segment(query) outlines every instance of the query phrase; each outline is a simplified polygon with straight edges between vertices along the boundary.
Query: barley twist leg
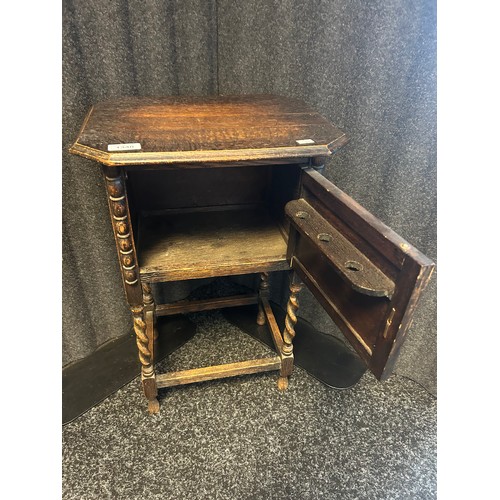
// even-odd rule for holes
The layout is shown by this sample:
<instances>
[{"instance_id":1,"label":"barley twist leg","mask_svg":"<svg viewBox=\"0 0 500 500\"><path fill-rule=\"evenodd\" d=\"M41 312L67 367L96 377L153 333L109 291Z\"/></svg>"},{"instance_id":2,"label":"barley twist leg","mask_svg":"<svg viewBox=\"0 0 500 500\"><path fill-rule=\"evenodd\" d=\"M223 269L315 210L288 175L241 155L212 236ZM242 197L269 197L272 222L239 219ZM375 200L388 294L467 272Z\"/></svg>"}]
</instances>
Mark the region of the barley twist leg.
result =
<instances>
[{"instance_id":1,"label":"barley twist leg","mask_svg":"<svg viewBox=\"0 0 500 500\"><path fill-rule=\"evenodd\" d=\"M148 401L148 409L150 413L157 413L159 410L159 406L154 368L154 303L150 286L148 285L143 286L143 293L144 305L134 306L131 309L134 321L134 328L141 366L141 377L144 393Z\"/></svg>"},{"instance_id":2,"label":"barley twist leg","mask_svg":"<svg viewBox=\"0 0 500 500\"><path fill-rule=\"evenodd\" d=\"M288 379L292 372L294 359L293 354L293 340L295 336L295 326L297 322L297 315L296 315L299 305L297 294L302 290L302 285L295 274L293 273L290 284L290 294L287 306L287 311L285 321L285 327L283 333L283 343L281 351L281 357L282 361L279 380L278 378L278 388L283 391L287 389L288 385Z\"/></svg>"}]
</instances>

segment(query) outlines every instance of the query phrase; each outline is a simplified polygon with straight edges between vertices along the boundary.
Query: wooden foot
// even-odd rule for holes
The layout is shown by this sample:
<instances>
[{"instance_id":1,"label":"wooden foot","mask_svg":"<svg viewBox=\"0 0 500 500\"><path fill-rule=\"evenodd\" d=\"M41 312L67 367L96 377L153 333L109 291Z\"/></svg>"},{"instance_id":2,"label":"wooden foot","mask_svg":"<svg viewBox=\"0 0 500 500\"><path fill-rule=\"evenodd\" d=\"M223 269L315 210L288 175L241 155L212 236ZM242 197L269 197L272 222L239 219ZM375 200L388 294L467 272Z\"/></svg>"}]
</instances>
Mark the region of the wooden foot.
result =
<instances>
[{"instance_id":1,"label":"wooden foot","mask_svg":"<svg viewBox=\"0 0 500 500\"><path fill-rule=\"evenodd\" d=\"M156 399L148 400L148 411L150 414L154 414L159 413L159 410L160 408L158 399L154 398Z\"/></svg>"},{"instance_id":2,"label":"wooden foot","mask_svg":"<svg viewBox=\"0 0 500 500\"><path fill-rule=\"evenodd\" d=\"M278 379L277 384L279 390L281 391L285 391L288 387L288 377L284 377L280 376Z\"/></svg>"},{"instance_id":3,"label":"wooden foot","mask_svg":"<svg viewBox=\"0 0 500 500\"><path fill-rule=\"evenodd\" d=\"M261 273L260 276L261 282L259 286L259 308L256 322L260 326L266 325L265 313L260 299L264 298L269 299L269 273Z\"/></svg>"}]
</instances>

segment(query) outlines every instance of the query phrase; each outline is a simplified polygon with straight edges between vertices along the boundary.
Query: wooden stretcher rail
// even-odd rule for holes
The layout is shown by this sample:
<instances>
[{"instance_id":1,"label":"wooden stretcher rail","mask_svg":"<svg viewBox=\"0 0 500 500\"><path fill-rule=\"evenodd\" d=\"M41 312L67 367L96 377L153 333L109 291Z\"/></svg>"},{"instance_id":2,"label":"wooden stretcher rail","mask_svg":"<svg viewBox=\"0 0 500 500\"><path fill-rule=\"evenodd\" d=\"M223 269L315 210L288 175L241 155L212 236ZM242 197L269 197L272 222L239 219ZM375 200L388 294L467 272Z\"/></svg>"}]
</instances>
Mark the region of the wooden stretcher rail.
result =
<instances>
[{"instance_id":1,"label":"wooden stretcher rail","mask_svg":"<svg viewBox=\"0 0 500 500\"><path fill-rule=\"evenodd\" d=\"M248 374L251 374L275 370L279 370L281 366L281 359L277 355L276 357L264 358L234 363L199 368L162 374L156 376L156 383L158 388L162 388L193 383Z\"/></svg>"},{"instance_id":2,"label":"wooden stretcher rail","mask_svg":"<svg viewBox=\"0 0 500 500\"><path fill-rule=\"evenodd\" d=\"M281 353L281 349L283 344L283 340L272 309L267 298L261 298L267 324L271 333L275 348L277 352Z\"/></svg>"},{"instance_id":3,"label":"wooden stretcher rail","mask_svg":"<svg viewBox=\"0 0 500 500\"><path fill-rule=\"evenodd\" d=\"M170 304L158 304L155 311L157 316L165 316L186 313L210 310L222 308L256 304L258 301L258 296L255 294L244 294L235 296L191 301L185 300Z\"/></svg>"}]
</instances>

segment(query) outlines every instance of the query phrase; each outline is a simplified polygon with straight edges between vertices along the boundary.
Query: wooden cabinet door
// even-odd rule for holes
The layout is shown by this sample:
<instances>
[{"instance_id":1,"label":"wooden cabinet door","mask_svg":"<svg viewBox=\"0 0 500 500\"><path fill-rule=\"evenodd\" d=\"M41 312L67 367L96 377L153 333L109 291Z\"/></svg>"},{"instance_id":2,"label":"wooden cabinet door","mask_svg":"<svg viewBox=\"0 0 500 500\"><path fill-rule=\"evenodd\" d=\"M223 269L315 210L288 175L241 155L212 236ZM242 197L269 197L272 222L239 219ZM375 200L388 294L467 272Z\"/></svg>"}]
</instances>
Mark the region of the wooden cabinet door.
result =
<instances>
[{"instance_id":1,"label":"wooden cabinet door","mask_svg":"<svg viewBox=\"0 0 500 500\"><path fill-rule=\"evenodd\" d=\"M410 326L416 304L433 271L434 263L320 174L311 168L303 171L301 197L288 203L284 209L291 224L287 257L291 266L321 304L378 379L383 380L390 375L402 343Z\"/></svg>"}]
</instances>

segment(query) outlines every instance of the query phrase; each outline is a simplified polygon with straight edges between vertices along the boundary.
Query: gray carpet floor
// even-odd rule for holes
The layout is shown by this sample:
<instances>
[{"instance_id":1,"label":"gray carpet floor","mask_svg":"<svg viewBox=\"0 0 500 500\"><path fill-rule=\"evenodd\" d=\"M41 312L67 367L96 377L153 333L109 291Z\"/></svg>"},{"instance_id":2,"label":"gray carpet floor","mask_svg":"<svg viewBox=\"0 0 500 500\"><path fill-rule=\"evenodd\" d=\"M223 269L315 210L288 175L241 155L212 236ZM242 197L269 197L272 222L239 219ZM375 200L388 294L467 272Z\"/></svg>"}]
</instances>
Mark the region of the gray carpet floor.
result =
<instances>
[{"instance_id":1,"label":"gray carpet floor","mask_svg":"<svg viewBox=\"0 0 500 500\"><path fill-rule=\"evenodd\" d=\"M396 375L381 384L368 372L352 389L336 390L328 388L300 368L296 368L287 391L281 394L276 387L277 373L272 372L161 390L159 415L149 416L138 378L63 428L63 499L69 499L382 499L436 499L436 399L411 380ZM198 334L158 366L158 371L184 369L270 355L270 350L226 321L219 312L193 314L189 317L197 323Z\"/></svg>"}]
</instances>

